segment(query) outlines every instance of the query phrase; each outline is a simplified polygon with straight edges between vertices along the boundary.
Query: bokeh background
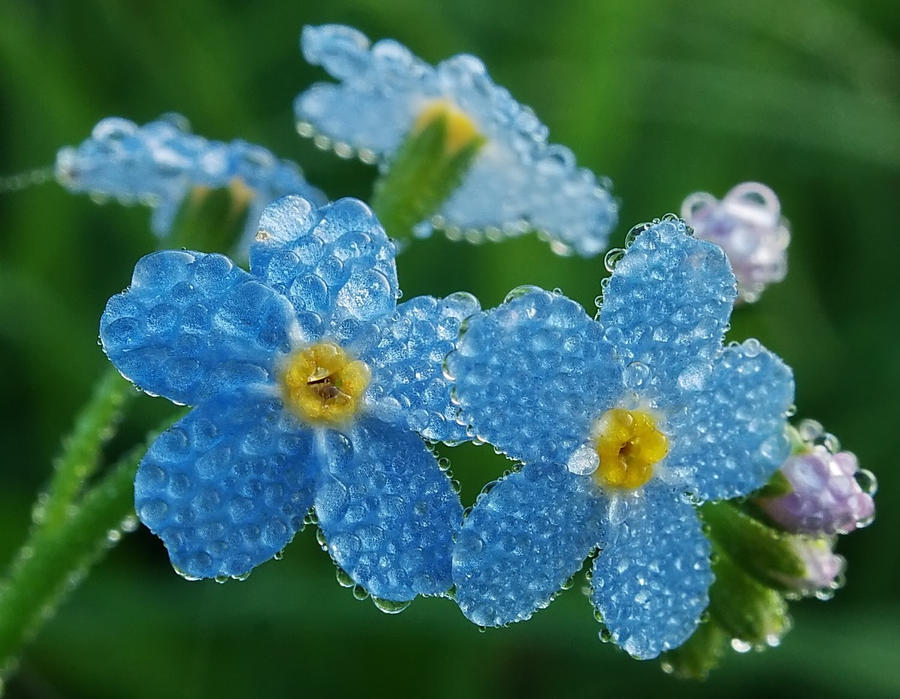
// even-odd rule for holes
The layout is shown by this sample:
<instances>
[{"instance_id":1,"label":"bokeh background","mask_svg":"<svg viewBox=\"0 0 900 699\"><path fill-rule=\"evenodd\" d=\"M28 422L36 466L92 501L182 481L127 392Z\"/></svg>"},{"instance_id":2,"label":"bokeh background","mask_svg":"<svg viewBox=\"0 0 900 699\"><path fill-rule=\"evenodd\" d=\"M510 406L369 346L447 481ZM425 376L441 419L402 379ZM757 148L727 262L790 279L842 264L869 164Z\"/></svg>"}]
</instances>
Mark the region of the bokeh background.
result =
<instances>
[{"instance_id":1,"label":"bokeh background","mask_svg":"<svg viewBox=\"0 0 900 699\"><path fill-rule=\"evenodd\" d=\"M120 0L5 0L0 9L0 175L51 163L58 146L80 142L101 117L118 114L143 123L169 110L188 115L198 133L225 141L240 136L301 163L310 179L333 196L369 194L373 169L320 152L294 133L291 106L294 94L325 75L304 63L297 48L303 23L350 22L374 38L395 37L432 62L465 51L481 56L495 78L550 125L552 140L571 146L582 164L611 177L623 202L619 243L630 225L676 210L687 193L704 189L720 196L736 182L757 178L776 189L794 229L789 278L735 316L732 339L755 335L796 369L798 415L820 419L879 476L878 518L872 527L840 541L850 564L846 587L830 602L806 601L793 605L796 627L777 650L730 656L705 684L682 683L596 639L598 627L578 584L528 623L480 634L447 600L419 600L399 616L387 616L336 584L334 568L308 528L289 546L282 561L264 564L245 583L186 582L172 572L161 544L142 528L111 552L29 647L8 697L394 696L473 697L749 696L900 697L900 564L897 454L898 392L898 193L900 189L900 12L895 0L758 0L754 2L615 0L538 1L331 0L328 4L186 0L131 4ZM28 529L30 501L45 481L60 438L106 362L96 343L98 317L107 298L127 284L135 260L154 246L147 209L96 205L50 184L0 196L0 558L7 560ZM478 247L435 239L413 245L398 262L406 297L468 289L492 306L513 286L528 283L560 288L591 308L604 272L602 261L555 257L534 237ZM447 449L467 503L507 465L487 448ZM167 410L163 401L145 398L111 451L124 447Z\"/></svg>"}]
</instances>

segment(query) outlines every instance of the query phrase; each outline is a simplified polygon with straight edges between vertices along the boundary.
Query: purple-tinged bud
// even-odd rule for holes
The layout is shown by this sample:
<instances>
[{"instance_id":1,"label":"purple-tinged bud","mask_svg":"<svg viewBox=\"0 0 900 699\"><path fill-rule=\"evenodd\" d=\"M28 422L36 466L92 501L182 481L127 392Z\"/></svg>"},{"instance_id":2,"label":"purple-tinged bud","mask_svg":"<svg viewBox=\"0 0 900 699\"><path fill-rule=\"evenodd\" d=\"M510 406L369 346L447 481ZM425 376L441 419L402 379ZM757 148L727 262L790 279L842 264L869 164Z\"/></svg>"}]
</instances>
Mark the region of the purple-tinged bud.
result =
<instances>
[{"instance_id":1,"label":"purple-tinged bud","mask_svg":"<svg viewBox=\"0 0 900 699\"><path fill-rule=\"evenodd\" d=\"M831 435L825 435L825 444L802 443L806 449L788 458L780 468L791 490L782 496L757 498L756 503L774 523L789 532L819 535L845 534L869 524L874 519L875 509L873 497L877 486L873 475L869 471L859 469L856 456L850 451L832 452L826 444L837 442ZM816 423L805 421L798 433L803 434L807 425Z\"/></svg>"},{"instance_id":2,"label":"purple-tinged bud","mask_svg":"<svg viewBox=\"0 0 900 699\"><path fill-rule=\"evenodd\" d=\"M825 538L811 538L803 536L791 537L791 547L798 560L802 562L804 573L796 577L786 577L773 572L773 574L789 591L788 595L807 596L813 595L822 600L830 599L836 590L842 586L846 560L841 556L834 553L832 549L832 540Z\"/></svg>"},{"instance_id":3,"label":"purple-tinged bud","mask_svg":"<svg viewBox=\"0 0 900 699\"><path fill-rule=\"evenodd\" d=\"M770 188L760 183L748 182L739 184L729 191L721 201L705 191L690 194L682 203L681 216L694 229L696 237L715 243L724 249L737 278L740 300L751 303L757 300L765 287L784 278L787 271L787 249L791 237L787 222L782 216L779 200Z\"/></svg>"}]
</instances>

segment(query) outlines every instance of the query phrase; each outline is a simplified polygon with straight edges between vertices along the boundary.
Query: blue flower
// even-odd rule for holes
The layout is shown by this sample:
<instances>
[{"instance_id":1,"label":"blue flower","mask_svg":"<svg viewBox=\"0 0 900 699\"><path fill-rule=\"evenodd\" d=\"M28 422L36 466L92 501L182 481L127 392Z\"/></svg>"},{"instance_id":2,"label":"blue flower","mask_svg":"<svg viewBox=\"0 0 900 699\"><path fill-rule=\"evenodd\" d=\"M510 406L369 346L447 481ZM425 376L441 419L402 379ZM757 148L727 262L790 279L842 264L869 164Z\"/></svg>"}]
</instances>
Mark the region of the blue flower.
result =
<instances>
[{"instance_id":1,"label":"blue flower","mask_svg":"<svg viewBox=\"0 0 900 699\"><path fill-rule=\"evenodd\" d=\"M73 192L87 192L96 197L114 197L125 203L140 201L153 207L152 230L161 237L170 231L183 200L193 188L200 186L215 188L231 186L248 207L245 247L252 241L261 211L270 201L287 194L299 194L317 204L325 203L324 194L306 182L299 167L292 162L278 159L266 149L238 139L229 143L211 141L191 133L186 119L176 114L169 114L142 127L126 119L111 117L101 120L94 128L90 137L77 147L65 147L58 152L56 164L56 177L61 184Z\"/></svg>"},{"instance_id":2,"label":"blue flower","mask_svg":"<svg viewBox=\"0 0 900 699\"><path fill-rule=\"evenodd\" d=\"M395 41L383 40L370 47L368 39L355 29L336 24L304 28L301 43L307 61L321 65L341 83L318 83L297 97L295 107L300 135L315 136L321 146L331 145L345 158L355 150L365 162L380 161L385 168L406 138L435 112L445 109L459 120L467 120L486 140L460 186L431 221L422 223L417 232L429 236L432 226L471 238L481 233L492 239L521 234L533 229L548 237L555 252L593 256L606 249L608 237L617 220L617 205L610 193L608 183L576 164L572 152L563 146L547 144L548 131L531 109L516 102L505 89L493 84L480 60L470 55L457 55L432 68Z\"/></svg>"},{"instance_id":3,"label":"blue flower","mask_svg":"<svg viewBox=\"0 0 900 699\"><path fill-rule=\"evenodd\" d=\"M525 466L495 484L481 496L458 534L453 556L453 577L461 610L478 625L495 626L526 619L550 602L594 548L600 546L592 571L592 600L614 640L635 658L650 658L681 643L691 634L707 604L707 590L712 580L709 551L694 504L746 494L764 484L789 453L785 416L794 392L791 370L754 340L722 346L736 292L735 279L720 247L688 236L684 222L671 217L648 227L636 237L608 279L598 320L591 320L580 305L561 295L534 288L517 289L500 307L471 317L446 368L455 378L455 396L477 439L489 442Z\"/></svg>"},{"instance_id":4,"label":"blue flower","mask_svg":"<svg viewBox=\"0 0 900 699\"><path fill-rule=\"evenodd\" d=\"M197 407L155 441L140 465L135 482L136 511L143 522L164 541L176 570L191 578L240 577L281 551L302 526L312 506L334 562L375 597L397 601L449 589L451 540L463 517L457 494L423 439L453 443L465 440L442 368L443 358L454 346L462 319L479 309L475 297L460 293L441 300L422 296L399 305L393 246L370 210L358 200L344 199L317 209L298 196L276 200L263 213L256 241L251 247L249 274L221 255L167 250L146 256L136 264L130 289L111 298L101 319L100 334L104 350L121 373L146 392Z\"/></svg>"}]
</instances>

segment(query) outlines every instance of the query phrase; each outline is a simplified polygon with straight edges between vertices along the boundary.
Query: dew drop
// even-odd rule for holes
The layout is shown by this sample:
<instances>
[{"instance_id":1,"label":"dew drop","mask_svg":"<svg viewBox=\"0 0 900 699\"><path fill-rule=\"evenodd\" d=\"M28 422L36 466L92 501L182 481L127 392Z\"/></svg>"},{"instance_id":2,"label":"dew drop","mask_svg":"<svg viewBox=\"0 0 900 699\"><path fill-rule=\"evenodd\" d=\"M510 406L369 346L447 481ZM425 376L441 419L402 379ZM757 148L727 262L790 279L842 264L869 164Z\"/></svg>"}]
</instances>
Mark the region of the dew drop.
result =
<instances>
[{"instance_id":1,"label":"dew drop","mask_svg":"<svg viewBox=\"0 0 900 699\"><path fill-rule=\"evenodd\" d=\"M625 386L631 389L637 389L643 387L646 383L650 376L650 368L645 364L639 361L635 361L630 363L624 368L623 379ZM679 376L679 382L682 379Z\"/></svg>"},{"instance_id":2,"label":"dew drop","mask_svg":"<svg viewBox=\"0 0 900 699\"><path fill-rule=\"evenodd\" d=\"M855 479L862 491L870 496L874 496L878 489L878 485L876 477L869 469L859 469L854 475Z\"/></svg>"},{"instance_id":3,"label":"dew drop","mask_svg":"<svg viewBox=\"0 0 900 699\"><path fill-rule=\"evenodd\" d=\"M612 273L618 263L624 256L627 251L623 248L613 248L608 251L604 257L604 266L608 272Z\"/></svg>"},{"instance_id":4,"label":"dew drop","mask_svg":"<svg viewBox=\"0 0 900 699\"><path fill-rule=\"evenodd\" d=\"M733 638L731 641L731 646L733 650L739 653L745 653L749 652L752 648L752 644L737 638Z\"/></svg>"},{"instance_id":5,"label":"dew drop","mask_svg":"<svg viewBox=\"0 0 900 699\"><path fill-rule=\"evenodd\" d=\"M336 568L336 579L338 583L341 587L347 588L351 588L355 586L355 582L349 574L341 568Z\"/></svg>"},{"instance_id":6,"label":"dew drop","mask_svg":"<svg viewBox=\"0 0 900 699\"><path fill-rule=\"evenodd\" d=\"M394 601L373 597L371 599L376 608L387 614L396 614L402 612L410 606L412 600L400 601Z\"/></svg>"}]
</instances>

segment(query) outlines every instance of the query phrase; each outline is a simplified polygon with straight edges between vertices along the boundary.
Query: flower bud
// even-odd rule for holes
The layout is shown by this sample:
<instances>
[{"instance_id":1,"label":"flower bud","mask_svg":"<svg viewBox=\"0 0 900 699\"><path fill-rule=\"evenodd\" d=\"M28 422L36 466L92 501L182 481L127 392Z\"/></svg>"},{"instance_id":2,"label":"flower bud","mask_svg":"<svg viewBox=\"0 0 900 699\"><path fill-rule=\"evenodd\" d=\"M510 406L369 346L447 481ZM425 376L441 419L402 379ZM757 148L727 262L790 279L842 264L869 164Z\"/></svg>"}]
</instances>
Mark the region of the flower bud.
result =
<instances>
[{"instance_id":1,"label":"flower bud","mask_svg":"<svg viewBox=\"0 0 900 699\"><path fill-rule=\"evenodd\" d=\"M790 492L779 496L758 498L755 502L771 520L786 531L809 534L845 534L870 523L874 517L874 479L869 472L859 470L856 456L848 451L833 453L824 445L819 444L802 453L796 454L787 459L781 467L781 473L790 485Z\"/></svg>"},{"instance_id":2,"label":"flower bud","mask_svg":"<svg viewBox=\"0 0 900 699\"><path fill-rule=\"evenodd\" d=\"M846 565L846 560L832 551L832 540L825 538L816 539L803 536L791 537L793 553L802 562L804 570L803 574L789 577L775 574L786 589L800 596L814 595L820 599L830 599L836 589L842 585L842 575Z\"/></svg>"},{"instance_id":3,"label":"flower bud","mask_svg":"<svg viewBox=\"0 0 900 699\"><path fill-rule=\"evenodd\" d=\"M791 237L786 220L782 218L779 200L770 188L760 183L746 182L736 186L726 194L721 201L706 192L699 192L689 195L682 204L681 215L694 230L696 237L715 243L724 249L737 279L740 300L751 303L757 300L765 287L784 278L787 270L787 248Z\"/></svg>"}]
</instances>

